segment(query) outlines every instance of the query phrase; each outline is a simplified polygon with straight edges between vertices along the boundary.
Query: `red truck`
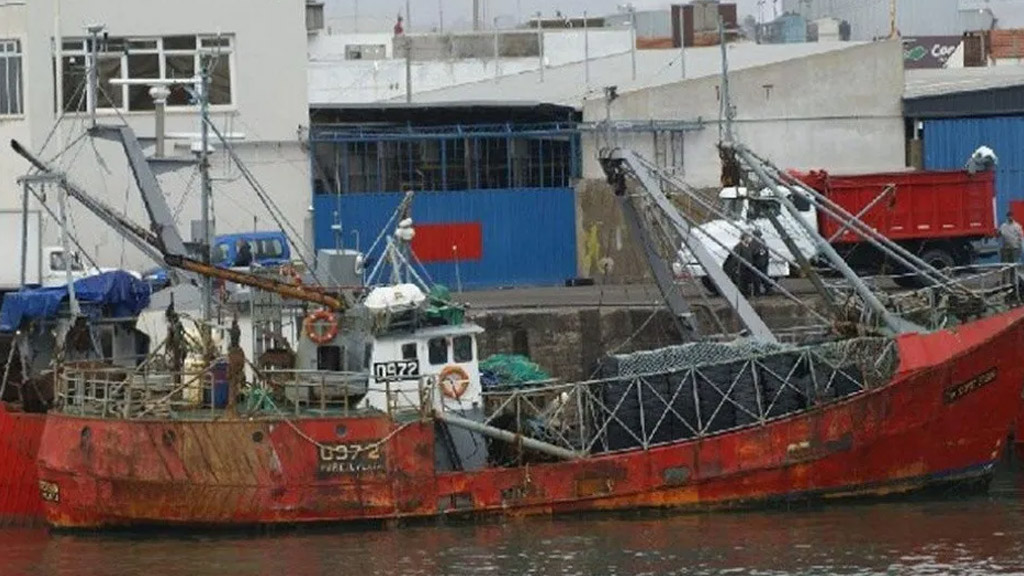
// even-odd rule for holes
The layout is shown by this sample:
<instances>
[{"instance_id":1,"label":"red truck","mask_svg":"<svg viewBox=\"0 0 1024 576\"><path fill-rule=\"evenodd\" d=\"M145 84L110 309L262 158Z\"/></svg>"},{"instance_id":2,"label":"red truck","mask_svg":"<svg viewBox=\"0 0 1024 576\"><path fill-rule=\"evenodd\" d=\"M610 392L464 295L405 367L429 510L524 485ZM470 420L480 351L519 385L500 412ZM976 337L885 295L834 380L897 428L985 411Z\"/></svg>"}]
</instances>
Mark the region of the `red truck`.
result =
<instances>
[{"instance_id":1,"label":"red truck","mask_svg":"<svg viewBox=\"0 0 1024 576\"><path fill-rule=\"evenodd\" d=\"M962 171L912 171L840 176L821 171L792 174L806 184L825 195L864 222L937 268L966 266L976 261L975 242L993 237L997 230L995 195L995 174L991 170L973 173ZM858 235L831 217L818 213L818 231L828 239L849 264L861 274L875 274L885 272L899 272L899 267L890 262ZM899 284L913 285L917 279L903 276Z\"/></svg>"}]
</instances>

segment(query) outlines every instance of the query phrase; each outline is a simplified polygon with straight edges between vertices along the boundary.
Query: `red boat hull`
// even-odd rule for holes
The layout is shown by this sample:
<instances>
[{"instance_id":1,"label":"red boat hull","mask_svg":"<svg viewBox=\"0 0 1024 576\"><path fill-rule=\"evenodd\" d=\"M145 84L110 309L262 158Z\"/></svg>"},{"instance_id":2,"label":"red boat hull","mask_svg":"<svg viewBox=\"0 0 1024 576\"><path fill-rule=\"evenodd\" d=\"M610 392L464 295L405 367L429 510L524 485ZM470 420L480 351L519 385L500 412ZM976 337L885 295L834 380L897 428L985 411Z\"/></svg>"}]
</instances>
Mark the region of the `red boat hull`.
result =
<instances>
[{"instance_id":1,"label":"red boat hull","mask_svg":"<svg viewBox=\"0 0 1024 576\"><path fill-rule=\"evenodd\" d=\"M0 526L24 526L39 525L44 522L42 503L39 496L39 487L36 462L40 443L44 430L46 415L30 414L11 410L5 403L0 402Z\"/></svg>"},{"instance_id":2,"label":"red boat hull","mask_svg":"<svg viewBox=\"0 0 1024 576\"><path fill-rule=\"evenodd\" d=\"M967 325L953 331L899 337L900 366L890 383L839 402L772 422L696 440L566 462L464 472L434 472L434 423L420 420L400 427L385 417L287 421L110 421L54 414L47 421L39 461L48 522L60 528L95 528L146 525L233 526L260 524L431 517L443 515L520 515L652 507L707 508L737 507L776 501L898 494L942 483L988 479L1016 416L1024 369L1016 356L1024 343L1024 308ZM320 448L311 441L331 445L373 442L386 438L378 460L351 461L349 448Z\"/></svg>"}]
</instances>

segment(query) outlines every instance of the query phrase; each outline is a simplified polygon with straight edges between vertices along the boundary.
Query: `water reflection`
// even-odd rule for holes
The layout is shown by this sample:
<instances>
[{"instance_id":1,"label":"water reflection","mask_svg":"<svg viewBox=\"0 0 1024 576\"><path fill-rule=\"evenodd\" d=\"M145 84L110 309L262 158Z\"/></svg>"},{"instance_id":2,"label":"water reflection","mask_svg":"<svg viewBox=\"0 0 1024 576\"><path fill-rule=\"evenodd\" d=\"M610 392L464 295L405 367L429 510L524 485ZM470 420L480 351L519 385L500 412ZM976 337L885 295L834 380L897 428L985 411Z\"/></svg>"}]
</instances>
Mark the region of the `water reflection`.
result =
<instances>
[{"instance_id":1,"label":"water reflection","mask_svg":"<svg viewBox=\"0 0 1024 576\"><path fill-rule=\"evenodd\" d=\"M0 575L93 576L151 573L173 576L284 575L494 575L517 574L560 575L723 574L1024 574L1024 476L1013 463L1001 469L988 494L953 500L850 505L778 512L681 515L645 515L529 520L473 525L422 526L392 530L353 531L328 528L261 536L190 537L186 534L134 537L51 535L39 530L0 530L4 553Z\"/></svg>"}]
</instances>

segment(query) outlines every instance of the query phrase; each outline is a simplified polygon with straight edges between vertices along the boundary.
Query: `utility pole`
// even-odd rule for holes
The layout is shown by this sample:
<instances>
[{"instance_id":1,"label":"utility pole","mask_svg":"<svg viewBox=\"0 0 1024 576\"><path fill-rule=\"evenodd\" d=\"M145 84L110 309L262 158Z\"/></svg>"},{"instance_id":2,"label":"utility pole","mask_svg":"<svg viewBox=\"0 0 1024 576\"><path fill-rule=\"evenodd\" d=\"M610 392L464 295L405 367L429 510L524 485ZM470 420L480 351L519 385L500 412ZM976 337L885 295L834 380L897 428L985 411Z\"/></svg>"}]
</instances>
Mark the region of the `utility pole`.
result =
<instances>
[{"instance_id":1,"label":"utility pole","mask_svg":"<svg viewBox=\"0 0 1024 576\"><path fill-rule=\"evenodd\" d=\"M626 9L629 15L630 23L630 40L631 44L630 48L631 54L632 80L635 81L637 77L636 50L637 38L635 8L632 3L626 4Z\"/></svg>"},{"instance_id":2,"label":"utility pole","mask_svg":"<svg viewBox=\"0 0 1024 576\"><path fill-rule=\"evenodd\" d=\"M679 36L680 46L680 62L681 80L686 78L685 40L684 21L683 11L679 9L679 28L680 32Z\"/></svg>"},{"instance_id":3,"label":"utility pole","mask_svg":"<svg viewBox=\"0 0 1024 576\"><path fill-rule=\"evenodd\" d=\"M440 34L444 34L444 13L443 4L444 0L438 0L439 20L439 26L438 30Z\"/></svg>"},{"instance_id":4,"label":"utility pole","mask_svg":"<svg viewBox=\"0 0 1024 576\"><path fill-rule=\"evenodd\" d=\"M98 47L99 35L106 27L101 24L87 26L87 30L90 35L90 44L89 48L90 60L88 72L87 97L87 109L90 119L91 127L95 128L96 124L96 111L98 99Z\"/></svg>"},{"instance_id":5,"label":"utility pole","mask_svg":"<svg viewBox=\"0 0 1024 576\"><path fill-rule=\"evenodd\" d=\"M897 0L890 0L890 38L895 38L897 35Z\"/></svg>"},{"instance_id":6,"label":"utility pole","mask_svg":"<svg viewBox=\"0 0 1024 576\"><path fill-rule=\"evenodd\" d=\"M722 65L722 75L720 95L721 100L720 105L722 125L720 123L720 141L723 135L722 131L724 126L724 133L725 141L732 142L733 138L732 125L733 114L729 94L728 61L723 18L719 14L718 23Z\"/></svg>"},{"instance_id":7,"label":"utility pole","mask_svg":"<svg viewBox=\"0 0 1024 576\"><path fill-rule=\"evenodd\" d=\"M588 15L587 11L583 11L584 29L584 60L585 68L584 66L585 74L585 87L589 92L590 84L590 65L589 42L589 32Z\"/></svg>"},{"instance_id":8,"label":"utility pole","mask_svg":"<svg viewBox=\"0 0 1024 576\"><path fill-rule=\"evenodd\" d=\"M406 0L405 7L406 5L405 18L405 31L407 35L411 30L411 0Z\"/></svg>"},{"instance_id":9,"label":"utility pole","mask_svg":"<svg viewBox=\"0 0 1024 576\"><path fill-rule=\"evenodd\" d=\"M541 11L535 12L537 28L538 49L539 65L540 81L544 83L544 70L545 66L544 61L544 43L541 18Z\"/></svg>"},{"instance_id":10,"label":"utility pole","mask_svg":"<svg viewBox=\"0 0 1024 576\"><path fill-rule=\"evenodd\" d=\"M500 39L498 25L498 19L496 16L493 20L493 54L495 71L494 69L495 81L498 81L500 76Z\"/></svg>"},{"instance_id":11,"label":"utility pole","mask_svg":"<svg viewBox=\"0 0 1024 576\"><path fill-rule=\"evenodd\" d=\"M406 34L402 39L404 43L405 51L405 62L406 84L406 103L412 103L412 77L411 54L411 38Z\"/></svg>"},{"instance_id":12,"label":"utility pole","mask_svg":"<svg viewBox=\"0 0 1024 576\"><path fill-rule=\"evenodd\" d=\"M212 192L212 188L209 170L209 130L208 126L209 110L210 56L206 54L200 54L200 76L198 85L196 89L199 100L201 116L201 147L199 155L200 162L199 166L201 178L201 215L203 244L202 261L208 265L212 262L213 227L210 221L210 203ZM202 311L204 326L208 326L212 316L212 297L213 287L212 278L204 275L203 282Z\"/></svg>"}]
</instances>

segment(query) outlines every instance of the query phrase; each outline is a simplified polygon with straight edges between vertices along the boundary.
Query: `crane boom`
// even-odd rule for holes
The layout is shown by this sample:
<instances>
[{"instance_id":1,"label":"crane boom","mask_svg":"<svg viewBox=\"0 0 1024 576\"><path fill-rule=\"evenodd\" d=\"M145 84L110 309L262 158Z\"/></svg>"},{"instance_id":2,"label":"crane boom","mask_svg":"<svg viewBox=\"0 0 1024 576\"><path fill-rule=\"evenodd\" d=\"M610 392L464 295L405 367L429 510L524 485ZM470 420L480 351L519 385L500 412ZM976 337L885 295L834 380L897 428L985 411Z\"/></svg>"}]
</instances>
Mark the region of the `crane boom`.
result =
<instances>
[{"instance_id":1,"label":"crane boom","mask_svg":"<svg viewBox=\"0 0 1024 576\"><path fill-rule=\"evenodd\" d=\"M243 272L221 268L211 265L180 255L166 255L164 259L168 265L206 277L210 277L243 285L278 294L284 297L319 304L333 311L341 311L347 308L346 302L342 299L327 295L315 290L308 289L301 286Z\"/></svg>"}]
</instances>

